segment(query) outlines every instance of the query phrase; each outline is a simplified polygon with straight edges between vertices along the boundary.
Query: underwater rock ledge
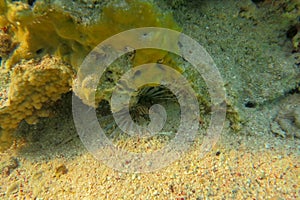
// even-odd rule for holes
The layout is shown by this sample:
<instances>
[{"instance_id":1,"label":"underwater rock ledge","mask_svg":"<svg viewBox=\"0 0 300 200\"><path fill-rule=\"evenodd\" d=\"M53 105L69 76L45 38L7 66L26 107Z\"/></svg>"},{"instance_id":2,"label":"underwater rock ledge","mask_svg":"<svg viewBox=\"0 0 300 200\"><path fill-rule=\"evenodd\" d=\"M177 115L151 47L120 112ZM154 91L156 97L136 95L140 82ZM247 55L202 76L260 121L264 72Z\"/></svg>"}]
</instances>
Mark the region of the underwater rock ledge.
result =
<instances>
[{"instance_id":1,"label":"underwater rock ledge","mask_svg":"<svg viewBox=\"0 0 300 200\"><path fill-rule=\"evenodd\" d=\"M31 124L37 123L38 117L48 117L47 111L42 108L59 99L62 94L70 91L77 71L85 56L97 45L105 39L115 34L128 29L147 26L168 28L179 30L170 12L163 12L151 1L136 0L132 1L117 0L108 2L102 1L94 1L93 6L80 2L58 1L36 1L30 4L26 1L8 1L0 0L0 39L1 45L0 52L2 60L0 73L1 77L1 83L0 88L1 94L0 117L0 141L1 147L7 147L11 141L12 132L16 129L19 123L23 120ZM138 65L142 62L156 62L166 56L166 52L147 52L147 59L142 61L144 51L137 51L131 65ZM96 101L98 102L109 97L100 93ZM129 63L121 63L114 71L120 70L121 66Z\"/></svg>"},{"instance_id":2,"label":"underwater rock ledge","mask_svg":"<svg viewBox=\"0 0 300 200\"><path fill-rule=\"evenodd\" d=\"M145 0L115 0L73 1L43 0L29 1L10 1L0 0L0 55L1 59L0 80L0 149L8 147L11 141L12 133L23 119L32 124L37 123L39 117L45 117L49 116L48 106L60 98L62 94L72 90L72 82L76 79L78 68L87 54L97 45L105 39L119 32L133 28L150 26L169 28L175 30L181 30L198 41L213 57L225 81L228 95L228 105L227 116L234 130L240 130L240 122L243 118L247 118L247 113L258 108L283 96L291 90L299 90L300 77L299 68L294 65L293 60L282 55L284 51L278 51L279 42L278 35L282 34L282 30L288 31L290 27L296 27L297 33L293 28L287 39L291 40L291 51L299 51L299 34L297 18L299 14L299 3L295 0L281 0L271 5L270 1L262 1L258 3L249 0L235 1L229 0L227 6L231 4L241 9L230 13L234 9L220 10L212 12L206 7L210 2L203 3L203 9L198 1L176 0L157 1ZM160 50L147 52L137 51L133 58L125 58L113 64L110 77L111 82L103 80L97 89L96 102L103 100L108 100L114 88L113 83L127 70L137 65L149 62L162 62L175 68L183 62ZM191 70L187 70L186 74L190 79L205 110L209 110L209 96L205 90L205 83ZM77 94L83 99L91 93L87 90ZM162 10L171 7L177 10L173 13L169 10ZM253 30L259 31L254 34ZM187 6L190 6L187 13ZM261 44L256 43L261 40Z\"/></svg>"}]
</instances>

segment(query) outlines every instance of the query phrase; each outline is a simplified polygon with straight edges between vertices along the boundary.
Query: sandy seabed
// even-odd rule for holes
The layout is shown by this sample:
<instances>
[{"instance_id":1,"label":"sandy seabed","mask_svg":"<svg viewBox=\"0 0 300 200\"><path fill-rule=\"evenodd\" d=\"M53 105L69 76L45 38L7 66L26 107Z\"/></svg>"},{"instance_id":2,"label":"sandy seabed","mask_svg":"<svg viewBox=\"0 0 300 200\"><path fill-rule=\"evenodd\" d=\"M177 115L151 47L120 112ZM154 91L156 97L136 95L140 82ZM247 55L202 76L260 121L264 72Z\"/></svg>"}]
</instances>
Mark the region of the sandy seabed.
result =
<instances>
[{"instance_id":1,"label":"sandy seabed","mask_svg":"<svg viewBox=\"0 0 300 200\"><path fill-rule=\"evenodd\" d=\"M56 107L60 112L54 117L41 120L37 125L31 126L24 123L20 126L15 143L11 148L1 154L0 160L2 172L0 182L0 199L181 199L283 199L300 199L300 143L299 139L289 138L283 138L270 133L261 133L254 130L249 123L250 129L246 127L239 133L232 132L226 121L223 132L213 149L200 159L201 137L195 140L190 150L173 163L162 169L147 173L127 173L114 170L95 158L83 145L77 134L72 117L70 101L70 95L66 95L65 102ZM121 140L115 145L120 145L130 151L134 151L148 145L152 149L161 148L168 140L160 138L149 143L135 144L127 140ZM253 111L252 123L259 125L258 121L266 120L272 110L266 109L257 113ZM118 159L112 156L111 160Z\"/></svg>"},{"instance_id":2,"label":"sandy seabed","mask_svg":"<svg viewBox=\"0 0 300 200\"><path fill-rule=\"evenodd\" d=\"M109 168L89 154L80 143L79 139L75 138L63 145L58 145L56 155L52 155L44 149L39 152L35 150L20 153L18 149L25 145L20 140L9 150L1 154L0 163L10 162L9 172L3 170L0 181L0 199L7 199L275 199L300 199L300 176L299 141L263 136L241 136L229 134L223 135L211 152L199 160L199 145L195 144L190 152L181 157L181 159L161 170L149 173L124 173ZM14 162L18 162L16 166L12 166ZM30 158L35 155L35 159Z\"/></svg>"}]
</instances>

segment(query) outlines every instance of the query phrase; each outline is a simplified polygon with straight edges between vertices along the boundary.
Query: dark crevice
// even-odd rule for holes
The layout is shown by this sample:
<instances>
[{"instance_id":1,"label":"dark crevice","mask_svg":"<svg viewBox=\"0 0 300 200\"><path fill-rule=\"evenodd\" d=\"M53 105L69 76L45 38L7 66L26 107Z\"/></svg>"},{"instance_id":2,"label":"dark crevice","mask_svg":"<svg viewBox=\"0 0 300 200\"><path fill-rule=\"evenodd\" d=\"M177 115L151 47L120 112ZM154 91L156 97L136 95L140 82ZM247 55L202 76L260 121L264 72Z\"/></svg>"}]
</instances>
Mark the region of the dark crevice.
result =
<instances>
[{"instance_id":1,"label":"dark crevice","mask_svg":"<svg viewBox=\"0 0 300 200\"><path fill-rule=\"evenodd\" d=\"M42 47L40 50L39 48L36 52L37 55L38 53L38 55L42 53L43 53L44 49Z\"/></svg>"},{"instance_id":2,"label":"dark crevice","mask_svg":"<svg viewBox=\"0 0 300 200\"><path fill-rule=\"evenodd\" d=\"M27 3L31 6L33 6L35 2L35 0L28 0Z\"/></svg>"},{"instance_id":3,"label":"dark crevice","mask_svg":"<svg viewBox=\"0 0 300 200\"><path fill-rule=\"evenodd\" d=\"M251 108L255 108L257 105L257 103L252 101L249 101L244 104L246 106L244 107Z\"/></svg>"},{"instance_id":4,"label":"dark crevice","mask_svg":"<svg viewBox=\"0 0 300 200\"><path fill-rule=\"evenodd\" d=\"M253 3L257 4L265 1L263 0L252 0Z\"/></svg>"},{"instance_id":5,"label":"dark crevice","mask_svg":"<svg viewBox=\"0 0 300 200\"><path fill-rule=\"evenodd\" d=\"M287 32L286 35L287 38L291 39L298 33L298 29L296 25L291 27L290 27Z\"/></svg>"},{"instance_id":6,"label":"dark crevice","mask_svg":"<svg viewBox=\"0 0 300 200\"><path fill-rule=\"evenodd\" d=\"M300 93L300 83L298 83L296 87L287 92L287 95L293 94Z\"/></svg>"}]
</instances>

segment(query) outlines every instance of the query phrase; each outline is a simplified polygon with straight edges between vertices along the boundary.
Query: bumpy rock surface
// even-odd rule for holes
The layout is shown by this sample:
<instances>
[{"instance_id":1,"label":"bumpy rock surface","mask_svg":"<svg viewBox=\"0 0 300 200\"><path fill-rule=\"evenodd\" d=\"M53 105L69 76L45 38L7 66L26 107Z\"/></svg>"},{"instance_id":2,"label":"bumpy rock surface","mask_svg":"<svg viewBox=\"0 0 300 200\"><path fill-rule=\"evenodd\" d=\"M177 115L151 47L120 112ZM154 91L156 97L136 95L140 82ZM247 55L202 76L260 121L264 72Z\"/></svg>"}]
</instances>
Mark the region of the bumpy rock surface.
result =
<instances>
[{"instance_id":1,"label":"bumpy rock surface","mask_svg":"<svg viewBox=\"0 0 300 200\"><path fill-rule=\"evenodd\" d=\"M36 123L38 117L48 115L42 110L43 106L55 101L60 98L61 94L68 92L72 88L73 72L77 71L84 58L95 46L108 37L127 29L148 26L155 26L179 29L169 12L161 12L151 1L125 1L121 0L108 2L104 1L95 1L91 2L75 1L8 1L0 0L0 39L1 45L0 52L2 61L0 73L1 77L0 94L1 99L0 118L1 141L8 141L12 132L18 125L20 121L24 119L29 123ZM101 86L101 91L96 98L98 103L103 99L108 99L107 91L111 93L111 84L107 83ZM154 62L165 57L167 52L155 52L148 54L146 61ZM145 54L141 51L136 53L133 61L134 65L142 64ZM82 99L89 94L88 89L77 93ZM120 74L122 63L113 70L113 74Z\"/></svg>"},{"instance_id":2,"label":"bumpy rock surface","mask_svg":"<svg viewBox=\"0 0 300 200\"><path fill-rule=\"evenodd\" d=\"M295 94L288 97L288 98L281 102L281 108L276 117L273 123L271 123L272 132L277 135L281 136L282 137L293 137L300 138L300 94Z\"/></svg>"},{"instance_id":3,"label":"bumpy rock surface","mask_svg":"<svg viewBox=\"0 0 300 200\"><path fill-rule=\"evenodd\" d=\"M38 121L38 117L48 117L50 113L47 108L51 102L54 102L60 98L61 94L69 92L72 84L73 72L70 67L58 59L49 56L45 56L40 60L29 60L16 65L11 72L10 81L10 86L6 90L6 96L0 108L0 125L2 133L0 138L2 142L8 142L0 144L2 148L9 143L12 131L16 129L21 121L25 119L27 123L34 124Z\"/></svg>"}]
</instances>

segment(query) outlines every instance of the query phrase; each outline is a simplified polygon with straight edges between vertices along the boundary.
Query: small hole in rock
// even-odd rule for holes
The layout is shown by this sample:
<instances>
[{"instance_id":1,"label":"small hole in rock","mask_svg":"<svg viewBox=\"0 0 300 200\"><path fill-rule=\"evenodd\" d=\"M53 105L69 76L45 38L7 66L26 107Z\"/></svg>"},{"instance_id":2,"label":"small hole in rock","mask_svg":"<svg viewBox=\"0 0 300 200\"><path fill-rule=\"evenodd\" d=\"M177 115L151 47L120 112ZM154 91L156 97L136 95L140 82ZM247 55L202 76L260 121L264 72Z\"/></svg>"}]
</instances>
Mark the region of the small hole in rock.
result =
<instances>
[{"instance_id":1,"label":"small hole in rock","mask_svg":"<svg viewBox=\"0 0 300 200\"><path fill-rule=\"evenodd\" d=\"M252 0L253 3L259 3L264 2L264 0Z\"/></svg>"},{"instance_id":2,"label":"small hole in rock","mask_svg":"<svg viewBox=\"0 0 300 200\"><path fill-rule=\"evenodd\" d=\"M27 2L30 6L34 6L33 5L35 2L35 0L28 0Z\"/></svg>"},{"instance_id":3,"label":"small hole in rock","mask_svg":"<svg viewBox=\"0 0 300 200\"><path fill-rule=\"evenodd\" d=\"M290 27L286 34L286 37L290 39L291 39L297 34L298 30L296 26L291 26L293 27Z\"/></svg>"},{"instance_id":4,"label":"small hole in rock","mask_svg":"<svg viewBox=\"0 0 300 200\"><path fill-rule=\"evenodd\" d=\"M139 70L137 70L134 75L135 76L133 77L140 76L142 72Z\"/></svg>"},{"instance_id":5,"label":"small hole in rock","mask_svg":"<svg viewBox=\"0 0 300 200\"><path fill-rule=\"evenodd\" d=\"M41 54L43 52L43 48L39 49L36 51L36 54Z\"/></svg>"},{"instance_id":6,"label":"small hole in rock","mask_svg":"<svg viewBox=\"0 0 300 200\"><path fill-rule=\"evenodd\" d=\"M300 83L298 83L295 88L294 88L287 92L287 94L293 94L300 93Z\"/></svg>"},{"instance_id":7,"label":"small hole in rock","mask_svg":"<svg viewBox=\"0 0 300 200\"><path fill-rule=\"evenodd\" d=\"M245 103L245 107L250 108L254 108L258 105L257 104L256 102L249 101Z\"/></svg>"}]
</instances>

